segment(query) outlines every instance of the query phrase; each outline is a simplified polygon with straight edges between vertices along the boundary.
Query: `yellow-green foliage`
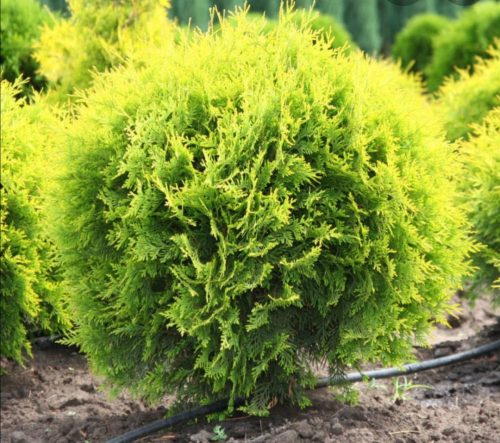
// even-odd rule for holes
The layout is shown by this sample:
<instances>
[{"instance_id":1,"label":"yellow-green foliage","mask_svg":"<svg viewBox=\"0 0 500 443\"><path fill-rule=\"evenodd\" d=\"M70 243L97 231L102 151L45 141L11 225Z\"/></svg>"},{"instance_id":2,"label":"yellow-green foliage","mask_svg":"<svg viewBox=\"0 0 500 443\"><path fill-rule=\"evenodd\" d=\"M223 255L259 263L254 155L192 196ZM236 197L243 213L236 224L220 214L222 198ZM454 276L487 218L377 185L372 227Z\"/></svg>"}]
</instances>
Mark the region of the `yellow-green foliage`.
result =
<instances>
[{"instance_id":1,"label":"yellow-green foliage","mask_svg":"<svg viewBox=\"0 0 500 443\"><path fill-rule=\"evenodd\" d=\"M272 31L263 33L264 22L235 17L236 26L223 22L221 31L183 41L174 53L155 57L140 71L132 65L98 77L81 104L63 142L68 155L61 160L59 186L54 196L52 219L71 291L72 304L78 324L73 340L86 353L93 368L117 388L127 388L152 400L174 392L179 400L205 401L223 397L253 397L244 410L254 414L264 414L273 398L307 404L304 390L313 384L313 364L323 360L334 371L365 362L399 363L410 357L413 342L420 342L434 322L445 319L451 290L457 287L465 270L464 255L468 249L462 209L456 206L455 184L447 177L457 175L455 154L444 141L432 106L425 101L416 81L400 73L396 66L371 60L358 53L334 52L306 26L298 29L295 16L286 13Z\"/></svg>"},{"instance_id":2,"label":"yellow-green foliage","mask_svg":"<svg viewBox=\"0 0 500 443\"><path fill-rule=\"evenodd\" d=\"M347 52L351 48L357 47L352 40L350 35L343 25L330 16L321 14L315 11L298 10L294 16L294 23L298 26L306 26L314 31L314 41L318 38L329 41L332 48L346 47ZM267 18L265 15L257 13L247 13L246 20L248 20L265 23L261 28L264 34L271 32L278 22L275 20ZM233 17L231 13L226 20L234 26L238 24L237 16ZM220 29L217 25L216 30Z\"/></svg>"},{"instance_id":3,"label":"yellow-green foliage","mask_svg":"<svg viewBox=\"0 0 500 443\"><path fill-rule=\"evenodd\" d=\"M436 36L440 34L446 29L450 22L446 17L441 16L434 14L419 14L409 20L405 27L397 34L392 50L392 56L395 60L400 61L403 68L409 68L413 72L423 73L425 69L431 60L434 52L434 46L433 42Z\"/></svg>"},{"instance_id":4,"label":"yellow-green foliage","mask_svg":"<svg viewBox=\"0 0 500 443\"><path fill-rule=\"evenodd\" d=\"M464 206L468 211L469 216L474 225L476 240L483 246L474 256L475 263L478 267L475 282L494 286L495 302L500 303L500 107L496 107L486 117L482 126L476 125L470 140L464 143L461 147L464 169L462 177L462 183Z\"/></svg>"},{"instance_id":5,"label":"yellow-green foliage","mask_svg":"<svg viewBox=\"0 0 500 443\"><path fill-rule=\"evenodd\" d=\"M48 80L53 88L57 89L56 97L60 100L65 100L68 94L72 94L78 89L83 89L89 86L95 72L100 72L121 63L128 57L147 58L148 46L160 46L166 44L172 37L172 29L167 19L166 8L169 3L165 0L100 0L69 0L71 16L68 20L63 20L53 28L45 27L40 38L35 54L40 66L40 71Z\"/></svg>"},{"instance_id":6,"label":"yellow-green foliage","mask_svg":"<svg viewBox=\"0 0 500 443\"><path fill-rule=\"evenodd\" d=\"M470 69L475 62L477 57L487 57L487 51L496 38L500 38L500 3L486 2L481 2L468 9L456 20L452 22L445 32L438 35L434 41L434 51L431 63L427 66L426 73L429 90L436 91L447 76L458 76L456 68L465 68Z\"/></svg>"},{"instance_id":7,"label":"yellow-green foliage","mask_svg":"<svg viewBox=\"0 0 500 443\"><path fill-rule=\"evenodd\" d=\"M47 10L43 8L36 0L2 0L0 3L0 18L1 22L0 33L1 46L0 47L0 68L2 72L2 78L6 79L12 82L21 75L30 79L31 85L38 89L42 87L44 82L42 77L36 73L37 68L37 64L33 57L34 44L40 34L40 29L43 24L47 24L52 21Z\"/></svg>"},{"instance_id":8,"label":"yellow-green foliage","mask_svg":"<svg viewBox=\"0 0 500 443\"><path fill-rule=\"evenodd\" d=\"M44 149L43 110L35 105L27 105L24 100L16 101L15 96L19 94L22 86L18 81L13 85L6 81L1 82L1 145L2 149L1 180L1 247L0 304L2 318L0 355L22 362L23 349L29 352L28 333L64 331L69 325L61 298L60 279L55 263L54 248L42 231L40 209L41 202L40 187L42 172L38 167L40 158L40 151Z\"/></svg>"},{"instance_id":9,"label":"yellow-green foliage","mask_svg":"<svg viewBox=\"0 0 500 443\"><path fill-rule=\"evenodd\" d=\"M497 46L489 49L489 59L478 59L474 67L474 75L467 70L460 70L458 79L448 79L439 91L438 98L438 103L442 110L448 139L453 141L462 137L467 138L471 130L471 124L480 124L486 115L491 109L500 105L500 50Z\"/></svg>"},{"instance_id":10,"label":"yellow-green foliage","mask_svg":"<svg viewBox=\"0 0 500 443\"><path fill-rule=\"evenodd\" d=\"M311 13L307 11L301 11L295 15L295 21L299 27L303 22L306 23L309 28L317 33L319 37L327 40L331 42L331 47L334 48L342 47L346 46L348 48L356 47L347 29L333 17L328 15L320 14L316 12Z\"/></svg>"},{"instance_id":11,"label":"yellow-green foliage","mask_svg":"<svg viewBox=\"0 0 500 443\"><path fill-rule=\"evenodd\" d=\"M277 21L268 17L264 14L257 12L246 12L246 21L252 21L259 22L263 25L260 28L264 34L271 32L276 25ZM226 12L225 18L226 24L230 24L235 27L238 23L237 15L235 15L232 11ZM220 27L218 23L214 27L215 31L219 31Z\"/></svg>"}]
</instances>

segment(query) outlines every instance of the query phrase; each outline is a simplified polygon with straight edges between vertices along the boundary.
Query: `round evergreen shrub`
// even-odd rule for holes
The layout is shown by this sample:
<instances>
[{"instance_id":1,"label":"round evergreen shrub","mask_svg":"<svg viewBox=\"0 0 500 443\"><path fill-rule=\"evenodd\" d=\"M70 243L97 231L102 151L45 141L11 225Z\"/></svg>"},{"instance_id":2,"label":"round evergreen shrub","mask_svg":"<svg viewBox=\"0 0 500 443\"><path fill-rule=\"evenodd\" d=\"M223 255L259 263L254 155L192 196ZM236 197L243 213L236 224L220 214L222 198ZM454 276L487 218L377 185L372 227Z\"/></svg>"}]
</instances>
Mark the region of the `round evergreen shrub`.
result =
<instances>
[{"instance_id":1,"label":"round evergreen shrub","mask_svg":"<svg viewBox=\"0 0 500 443\"><path fill-rule=\"evenodd\" d=\"M419 14L410 19L406 25L396 36L394 44L392 48L392 56L394 60L400 61L403 68L408 68L413 72L423 73L425 69L432 59L434 48L433 41L435 37L444 31L450 23L449 19L439 15L433 14Z\"/></svg>"},{"instance_id":2,"label":"round evergreen shrub","mask_svg":"<svg viewBox=\"0 0 500 443\"><path fill-rule=\"evenodd\" d=\"M44 84L44 78L36 73L38 66L33 56L34 45L39 36L42 25L50 23L51 19L49 13L35 0L2 0L0 4L0 18L1 22L0 31L0 68L3 78L12 82L21 75L29 80L31 85L37 89L41 89ZM22 85L26 89L26 82Z\"/></svg>"},{"instance_id":3,"label":"round evergreen shrub","mask_svg":"<svg viewBox=\"0 0 500 443\"><path fill-rule=\"evenodd\" d=\"M489 59L478 59L475 65L473 74L466 70L459 70L459 78L455 79L449 78L440 89L438 95L438 103L441 107L448 139L453 141L462 137L467 138L471 131L471 124L480 124L488 112L495 107L500 106L500 48L492 47L489 51Z\"/></svg>"},{"instance_id":4,"label":"round evergreen shrub","mask_svg":"<svg viewBox=\"0 0 500 443\"><path fill-rule=\"evenodd\" d=\"M146 53L148 46L161 46L173 38L172 29L167 19L166 8L169 3L165 0L147 0L143 1L125 0L118 2L111 0L97 0L90 2L83 0L68 0L71 16L66 20L61 20L55 27L44 27L34 55L40 64L40 71L48 80L51 87L56 90L51 94L58 100L63 101L78 89L84 89L90 85L95 72L100 72L124 62L127 57L148 57Z\"/></svg>"},{"instance_id":5,"label":"round evergreen shrub","mask_svg":"<svg viewBox=\"0 0 500 443\"><path fill-rule=\"evenodd\" d=\"M40 185L42 174L37 166L40 153L36 151L43 149L43 130L40 122L44 120L41 108L27 105L25 101L15 99L20 93L23 84L17 82L13 84L2 80L1 89L1 130L2 166L0 208L1 215L0 222L1 240L0 306L2 317L0 355L22 363L24 350L30 352L28 335L43 332L47 333L64 332L69 326L69 322L62 298L61 289L61 277L56 266L54 248L43 231L40 209L41 202Z\"/></svg>"},{"instance_id":6,"label":"round evergreen shrub","mask_svg":"<svg viewBox=\"0 0 500 443\"><path fill-rule=\"evenodd\" d=\"M452 22L445 32L438 35L434 41L435 47L432 60L427 68L426 73L429 90L434 91L440 86L447 76L457 76L456 68L464 68L471 69L477 57L488 57L487 51L496 38L500 38L500 3L486 2L481 2L466 10L459 18Z\"/></svg>"},{"instance_id":7,"label":"round evergreen shrub","mask_svg":"<svg viewBox=\"0 0 500 443\"><path fill-rule=\"evenodd\" d=\"M456 206L455 184L447 177L458 174L455 154L444 141L434 110L421 95L417 82L400 73L397 67L365 58L361 53L334 52L307 27L296 27L294 14L284 13L272 32L263 33L264 22L237 17L238 26L223 22L221 32L197 36L167 56L153 58L141 71L131 66L100 76L85 97L67 131L52 216L78 325L73 339L87 355L94 370L104 375L116 389L127 388L153 401L174 392L179 400L206 401L223 397L252 397L243 409L251 414L263 414L275 400L307 404L305 389L313 385L313 364L326 361L333 373L367 361L397 364L410 357L413 342L422 340L434 322L443 320L449 309L450 288L456 288L467 266L464 257L468 249L462 210Z\"/></svg>"},{"instance_id":8,"label":"round evergreen shrub","mask_svg":"<svg viewBox=\"0 0 500 443\"><path fill-rule=\"evenodd\" d=\"M478 269L474 279L475 286L486 284L493 287L495 303L500 303L500 148L500 107L496 107L488 113L482 126L476 125L471 139L461 146L464 170L462 177L463 202L475 229L475 237L480 246L479 251L473 256L474 262Z\"/></svg>"}]
</instances>

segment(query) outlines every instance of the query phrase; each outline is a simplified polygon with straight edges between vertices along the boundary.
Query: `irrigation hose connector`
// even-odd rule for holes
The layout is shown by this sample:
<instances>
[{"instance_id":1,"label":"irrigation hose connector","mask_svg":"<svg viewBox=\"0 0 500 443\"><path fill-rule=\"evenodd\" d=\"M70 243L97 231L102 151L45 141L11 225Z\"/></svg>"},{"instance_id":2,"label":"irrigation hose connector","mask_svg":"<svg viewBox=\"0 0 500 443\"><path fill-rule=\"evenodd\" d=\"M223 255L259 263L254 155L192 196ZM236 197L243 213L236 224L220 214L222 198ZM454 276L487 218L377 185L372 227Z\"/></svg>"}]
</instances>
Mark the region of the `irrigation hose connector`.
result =
<instances>
[{"instance_id":1,"label":"irrigation hose connector","mask_svg":"<svg viewBox=\"0 0 500 443\"><path fill-rule=\"evenodd\" d=\"M314 389L318 389L330 386L348 383L353 383L378 379L389 378L405 375L445 366L472 359L500 350L500 339L491 343L474 348L470 350L442 357L409 364L399 367L384 368L370 371L349 373L344 376L325 377L318 379ZM194 419L225 410L228 405L228 400L220 400L205 406L201 406L180 414L164 419L157 420L149 424L126 433L110 440L106 443L130 443L157 432ZM243 405L245 401L244 399L238 399L235 403L235 407Z\"/></svg>"}]
</instances>

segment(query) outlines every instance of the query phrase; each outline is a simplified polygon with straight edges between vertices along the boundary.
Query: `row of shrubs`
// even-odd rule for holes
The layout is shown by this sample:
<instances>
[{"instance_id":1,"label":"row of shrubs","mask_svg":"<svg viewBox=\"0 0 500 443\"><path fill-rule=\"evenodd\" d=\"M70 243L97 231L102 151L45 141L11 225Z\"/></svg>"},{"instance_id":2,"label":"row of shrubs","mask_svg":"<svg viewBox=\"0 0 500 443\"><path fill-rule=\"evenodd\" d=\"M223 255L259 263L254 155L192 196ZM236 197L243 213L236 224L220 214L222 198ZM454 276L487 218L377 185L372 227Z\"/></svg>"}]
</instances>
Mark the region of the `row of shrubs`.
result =
<instances>
[{"instance_id":1,"label":"row of shrubs","mask_svg":"<svg viewBox=\"0 0 500 443\"><path fill-rule=\"evenodd\" d=\"M422 341L435 322L446 322L450 297L477 265L474 283L492 285L499 273L499 209L498 94L491 88L476 96L478 78L496 78L489 69L498 69L498 48L490 48L490 60L480 61L474 71L448 81L435 101L424 95L419 79L403 73L392 62L370 59L349 43L341 49L314 28L317 18L285 9L275 24L239 13L206 34L179 30L161 12L164 1L97 2L94 9L72 0L70 19L55 18L42 32L34 54L49 85L48 92L21 99L23 83L2 81L2 242L1 307L8 325L2 328L2 355L22 362L22 349L29 349L27 330L72 331L68 340L82 348L95 372L105 375L110 385L156 400L171 392L185 405L220 398L250 398L242 409L253 414L265 414L274 400L307 405L305 390L314 384L313 364L325 361L333 374L365 362L400 363L411 356L412 344ZM450 115L454 100L468 100L472 94L482 109L462 124L476 123L467 142L448 143L442 115Z\"/></svg>"},{"instance_id":2,"label":"row of shrubs","mask_svg":"<svg viewBox=\"0 0 500 443\"><path fill-rule=\"evenodd\" d=\"M100 0L88 4L82 0L70 2L70 19L64 19L44 9L34 0L5 0L2 4L2 49L0 60L4 78L13 81L22 73L38 90L48 81L53 90L56 84L61 101L74 92L76 88L85 88L90 84L93 71L102 71L121 62L125 54L146 46L162 44L169 39L172 29L165 19L168 2L164 0L143 0L139 2L126 2L118 8L110 4L108 0ZM436 91L447 77L456 75L456 68L468 69L474 65L475 57L488 58L488 49L495 39L500 37L500 4L496 2L481 2L468 9L456 20L434 14L423 14L415 16L397 36L392 52L394 58L401 61L403 67L422 74L430 91ZM330 16L316 13L315 18L309 20L310 27L324 36L331 36L333 47L355 46L350 35L343 25ZM266 32L274 26L277 20L267 19ZM258 20L265 19L257 14L250 14ZM40 30L43 25L44 31L40 38Z\"/></svg>"},{"instance_id":3,"label":"row of shrubs","mask_svg":"<svg viewBox=\"0 0 500 443\"><path fill-rule=\"evenodd\" d=\"M401 61L403 67L422 74L430 91L436 91L448 77L458 77L457 68L466 69L473 67L477 57L487 58L489 47L496 38L500 38L500 4L492 2L479 3L468 9L456 19L451 19L435 14L428 14L418 15L411 19L406 26L396 37L392 50L392 54L394 58Z\"/></svg>"}]
</instances>

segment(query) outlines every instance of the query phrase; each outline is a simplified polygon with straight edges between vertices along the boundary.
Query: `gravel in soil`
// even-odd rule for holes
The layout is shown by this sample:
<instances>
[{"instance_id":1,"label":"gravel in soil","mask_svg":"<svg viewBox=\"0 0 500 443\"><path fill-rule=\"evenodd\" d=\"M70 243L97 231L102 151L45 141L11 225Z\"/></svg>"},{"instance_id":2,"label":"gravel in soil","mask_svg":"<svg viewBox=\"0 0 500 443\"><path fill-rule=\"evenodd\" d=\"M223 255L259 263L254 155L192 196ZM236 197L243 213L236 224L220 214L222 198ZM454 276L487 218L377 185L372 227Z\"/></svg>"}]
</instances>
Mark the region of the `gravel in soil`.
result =
<instances>
[{"instance_id":1,"label":"gravel in soil","mask_svg":"<svg viewBox=\"0 0 500 443\"><path fill-rule=\"evenodd\" d=\"M474 443L479 442L500 443L500 354L496 353L482 358L409 376L405 386L403 378L398 379L401 386L395 395L394 379L370 384L357 384L359 403L353 407L336 400L336 393L329 388L311 392L312 406L304 410L283 406L273 408L269 417L261 418L238 416L219 423L200 423L172 429L141 440L141 442L177 442L208 443L219 437L230 443L311 443L315 442L336 443L386 443L422 443L433 442ZM165 406L150 409L140 401L134 400L124 394L113 400L99 390L99 381L90 374L85 359L75 349L56 345L43 348L35 346L33 359L29 360L24 368L3 360L2 367L8 373L1 376L1 443L23 443L104 442L113 437L160 418L165 414ZM455 322L452 329L442 332L442 341L432 349L417 349L417 358L422 359L437 357L464 350L500 338L500 317L480 305ZM472 326L477 327L487 325L481 332L471 336ZM215 426L220 426L219 433L214 432Z\"/></svg>"}]
</instances>

